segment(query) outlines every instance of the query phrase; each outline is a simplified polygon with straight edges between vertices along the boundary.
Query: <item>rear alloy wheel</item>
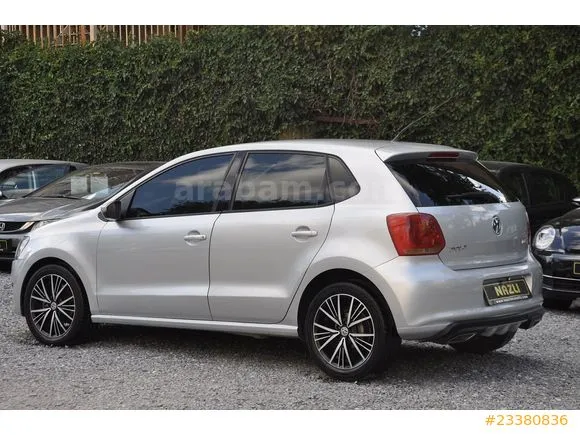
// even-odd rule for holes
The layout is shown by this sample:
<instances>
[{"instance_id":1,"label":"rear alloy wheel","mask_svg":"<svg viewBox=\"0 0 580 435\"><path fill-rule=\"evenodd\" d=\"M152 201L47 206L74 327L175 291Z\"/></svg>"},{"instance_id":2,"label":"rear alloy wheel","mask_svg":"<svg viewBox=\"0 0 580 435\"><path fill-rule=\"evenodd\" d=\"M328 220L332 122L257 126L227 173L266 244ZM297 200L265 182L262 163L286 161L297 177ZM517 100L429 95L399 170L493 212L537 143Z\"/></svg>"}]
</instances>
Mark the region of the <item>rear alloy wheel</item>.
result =
<instances>
[{"instance_id":1,"label":"rear alloy wheel","mask_svg":"<svg viewBox=\"0 0 580 435\"><path fill-rule=\"evenodd\" d=\"M572 302L571 300L559 299L548 299L544 298L543 305L545 308L561 310L566 310L571 306Z\"/></svg>"},{"instance_id":2,"label":"rear alloy wheel","mask_svg":"<svg viewBox=\"0 0 580 435\"><path fill-rule=\"evenodd\" d=\"M516 330L503 334L494 335L487 337L478 335L463 342L450 344L451 347L460 352L480 354L484 354L498 349L508 344L518 331Z\"/></svg>"},{"instance_id":3,"label":"rear alloy wheel","mask_svg":"<svg viewBox=\"0 0 580 435\"><path fill-rule=\"evenodd\" d=\"M315 361L326 373L335 378L348 381L358 380L378 369L384 362L387 355L388 345L387 324L378 304L362 287L351 283L339 283L330 285L317 294L309 306L305 321L304 331L309 350Z\"/></svg>"},{"instance_id":4,"label":"rear alloy wheel","mask_svg":"<svg viewBox=\"0 0 580 435\"><path fill-rule=\"evenodd\" d=\"M24 297L24 304L23 308L29 329L41 343L56 345L63 345L75 343L84 337L90 324L88 312L88 307L85 302L83 292L77 279L69 270L59 265L49 265L41 268L33 274L28 283Z\"/></svg>"}]
</instances>

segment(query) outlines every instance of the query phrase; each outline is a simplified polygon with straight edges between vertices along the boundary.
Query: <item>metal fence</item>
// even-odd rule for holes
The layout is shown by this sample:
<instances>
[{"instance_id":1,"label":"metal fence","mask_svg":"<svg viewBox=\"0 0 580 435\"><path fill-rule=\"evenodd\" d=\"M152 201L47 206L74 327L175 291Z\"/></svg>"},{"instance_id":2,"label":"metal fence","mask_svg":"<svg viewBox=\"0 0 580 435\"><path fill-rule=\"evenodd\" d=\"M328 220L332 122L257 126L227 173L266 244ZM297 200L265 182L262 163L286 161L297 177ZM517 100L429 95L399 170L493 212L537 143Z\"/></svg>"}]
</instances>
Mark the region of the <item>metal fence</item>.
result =
<instances>
[{"instance_id":1,"label":"metal fence","mask_svg":"<svg viewBox=\"0 0 580 435\"><path fill-rule=\"evenodd\" d=\"M185 38L186 34L189 30L198 30L204 26L188 25L3 25L1 29L11 31L20 31L29 40L44 46L62 46L68 44L82 44L92 42L97 40L99 34L103 32L108 32L117 36L125 45L140 44L149 41L152 37L169 35L174 36L182 42Z\"/></svg>"}]
</instances>

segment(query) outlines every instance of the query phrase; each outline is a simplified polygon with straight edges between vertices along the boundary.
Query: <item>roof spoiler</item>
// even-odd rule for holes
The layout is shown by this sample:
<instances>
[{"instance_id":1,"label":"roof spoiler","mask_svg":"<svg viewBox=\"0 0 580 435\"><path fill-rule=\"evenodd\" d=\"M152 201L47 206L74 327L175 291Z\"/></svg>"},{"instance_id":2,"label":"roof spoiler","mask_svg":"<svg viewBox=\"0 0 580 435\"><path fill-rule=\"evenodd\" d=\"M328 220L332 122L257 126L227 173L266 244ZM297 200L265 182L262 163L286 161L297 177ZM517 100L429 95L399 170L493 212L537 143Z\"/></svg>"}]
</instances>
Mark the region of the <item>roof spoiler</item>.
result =
<instances>
[{"instance_id":1,"label":"roof spoiler","mask_svg":"<svg viewBox=\"0 0 580 435\"><path fill-rule=\"evenodd\" d=\"M446 146L409 143L400 142L394 147L390 145L377 149L376 153L384 162L388 161L413 160L448 161L472 161L477 159L477 153L470 151L455 148Z\"/></svg>"}]
</instances>

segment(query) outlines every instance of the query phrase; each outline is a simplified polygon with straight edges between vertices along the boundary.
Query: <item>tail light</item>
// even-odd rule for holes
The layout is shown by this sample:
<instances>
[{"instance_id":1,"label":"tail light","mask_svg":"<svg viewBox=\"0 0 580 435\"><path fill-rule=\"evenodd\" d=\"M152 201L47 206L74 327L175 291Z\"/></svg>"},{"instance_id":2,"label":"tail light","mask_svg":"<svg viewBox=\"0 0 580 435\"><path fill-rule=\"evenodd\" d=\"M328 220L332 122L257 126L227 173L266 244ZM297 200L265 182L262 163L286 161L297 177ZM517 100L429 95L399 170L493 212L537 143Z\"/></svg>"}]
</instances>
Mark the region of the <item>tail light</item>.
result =
<instances>
[{"instance_id":1,"label":"tail light","mask_svg":"<svg viewBox=\"0 0 580 435\"><path fill-rule=\"evenodd\" d=\"M431 255L440 253L445 248L445 239L442 231L435 217L429 214L421 213L401 213L387 216L387 223L388 229L398 254L402 256L425 255Z\"/></svg>"}]
</instances>

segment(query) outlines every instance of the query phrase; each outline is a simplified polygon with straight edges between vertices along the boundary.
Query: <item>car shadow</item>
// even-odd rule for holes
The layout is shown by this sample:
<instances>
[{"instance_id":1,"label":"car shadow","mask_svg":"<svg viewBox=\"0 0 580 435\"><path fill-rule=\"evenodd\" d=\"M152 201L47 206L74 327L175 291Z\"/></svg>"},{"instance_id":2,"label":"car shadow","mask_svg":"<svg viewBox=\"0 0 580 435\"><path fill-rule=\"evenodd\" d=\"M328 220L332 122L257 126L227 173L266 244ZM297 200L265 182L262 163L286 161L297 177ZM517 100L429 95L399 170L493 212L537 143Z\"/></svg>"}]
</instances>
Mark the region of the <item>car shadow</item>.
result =
<instances>
[{"instance_id":1,"label":"car shadow","mask_svg":"<svg viewBox=\"0 0 580 435\"><path fill-rule=\"evenodd\" d=\"M317 378L323 382L340 382L328 377L318 370L310 358L305 344L297 339L272 337L261 339L246 336L215 332L145 327L99 325L92 337L93 343L84 346L115 347L135 347L155 353L165 353L209 361L231 361L270 366L274 369L282 365L303 372L305 376ZM360 385L369 382L375 384L406 383L418 385L429 383L468 382L475 377L482 377L499 382L512 383L522 375L522 369L544 371L547 365L539 359L510 353L509 347L484 355L465 354L457 352L448 346L426 343L403 342L395 359L388 364L384 372L359 382Z\"/></svg>"}]
</instances>

